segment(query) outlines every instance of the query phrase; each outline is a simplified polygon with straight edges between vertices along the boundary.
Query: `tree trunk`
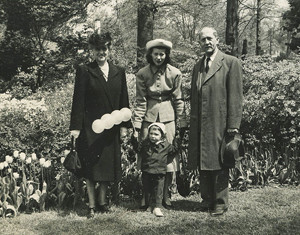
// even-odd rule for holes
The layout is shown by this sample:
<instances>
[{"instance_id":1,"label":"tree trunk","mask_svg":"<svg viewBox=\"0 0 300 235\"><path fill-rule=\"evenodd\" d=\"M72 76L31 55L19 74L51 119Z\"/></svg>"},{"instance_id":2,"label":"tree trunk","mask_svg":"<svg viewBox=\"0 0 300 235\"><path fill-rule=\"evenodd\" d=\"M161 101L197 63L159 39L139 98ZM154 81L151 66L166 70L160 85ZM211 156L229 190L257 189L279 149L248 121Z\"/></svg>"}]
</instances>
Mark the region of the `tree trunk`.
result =
<instances>
[{"instance_id":1,"label":"tree trunk","mask_svg":"<svg viewBox=\"0 0 300 235\"><path fill-rule=\"evenodd\" d=\"M138 68L141 68L145 63L145 46L148 41L153 39L154 14L154 4L153 0L138 0L138 22L137 43L137 64Z\"/></svg>"},{"instance_id":2,"label":"tree trunk","mask_svg":"<svg viewBox=\"0 0 300 235\"><path fill-rule=\"evenodd\" d=\"M257 13L256 30L256 55L260 55L262 54L261 45L261 37L260 39L261 35L260 27L261 19L261 0L257 0Z\"/></svg>"},{"instance_id":3,"label":"tree trunk","mask_svg":"<svg viewBox=\"0 0 300 235\"><path fill-rule=\"evenodd\" d=\"M238 54L239 49L238 38L238 25L239 21L238 12L238 7L239 5L238 0L227 0L227 6L226 25L226 44L231 46L232 47L231 52L231 54L237 56Z\"/></svg>"}]
</instances>

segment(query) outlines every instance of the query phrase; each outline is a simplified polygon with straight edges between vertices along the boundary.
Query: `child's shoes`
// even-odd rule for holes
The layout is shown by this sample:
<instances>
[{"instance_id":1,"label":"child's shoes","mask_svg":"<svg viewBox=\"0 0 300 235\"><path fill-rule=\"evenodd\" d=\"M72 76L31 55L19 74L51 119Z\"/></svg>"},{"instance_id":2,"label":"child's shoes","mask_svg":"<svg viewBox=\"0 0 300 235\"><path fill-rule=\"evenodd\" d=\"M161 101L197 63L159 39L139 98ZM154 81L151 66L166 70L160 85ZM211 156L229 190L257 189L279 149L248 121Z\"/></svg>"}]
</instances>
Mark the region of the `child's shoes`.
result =
<instances>
[{"instance_id":1,"label":"child's shoes","mask_svg":"<svg viewBox=\"0 0 300 235\"><path fill-rule=\"evenodd\" d=\"M163 213L162 213L160 208L156 207L155 209L154 207L153 214L157 217L163 217L164 216Z\"/></svg>"}]
</instances>

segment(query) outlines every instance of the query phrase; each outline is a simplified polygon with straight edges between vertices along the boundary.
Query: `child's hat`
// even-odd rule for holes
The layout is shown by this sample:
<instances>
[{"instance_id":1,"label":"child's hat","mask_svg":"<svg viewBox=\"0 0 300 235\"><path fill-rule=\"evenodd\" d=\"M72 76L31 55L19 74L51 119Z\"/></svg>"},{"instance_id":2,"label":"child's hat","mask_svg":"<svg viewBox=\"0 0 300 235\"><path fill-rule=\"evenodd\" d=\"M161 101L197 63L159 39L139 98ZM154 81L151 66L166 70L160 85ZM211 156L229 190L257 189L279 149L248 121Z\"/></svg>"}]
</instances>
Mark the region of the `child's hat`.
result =
<instances>
[{"instance_id":1,"label":"child's hat","mask_svg":"<svg viewBox=\"0 0 300 235\"><path fill-rule=\"evenodd\" d=\"M152 126L156 126L160 128L162 130L163 134L167 134L166 133L165 125L162 123L155 122L151 124L148 126L148 132Z\"/></svg>"}]
</instances>

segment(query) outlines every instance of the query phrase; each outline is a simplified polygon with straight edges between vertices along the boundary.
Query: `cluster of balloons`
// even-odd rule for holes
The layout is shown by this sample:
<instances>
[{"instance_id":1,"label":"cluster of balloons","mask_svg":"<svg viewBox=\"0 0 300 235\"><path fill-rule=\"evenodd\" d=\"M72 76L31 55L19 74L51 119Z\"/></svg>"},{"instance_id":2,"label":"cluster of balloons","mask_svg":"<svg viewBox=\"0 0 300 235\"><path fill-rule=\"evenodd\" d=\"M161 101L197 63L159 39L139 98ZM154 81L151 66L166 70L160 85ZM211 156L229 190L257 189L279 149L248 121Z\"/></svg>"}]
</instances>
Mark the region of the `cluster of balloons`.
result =
<instances>
[{"instance_id":1,"label":"cluster of balloons","mask_svg":"<svg viewBox=\"0 0 300 235\"><path fill-rule=\"evenodd\" d=\"M105 114L100 118L102 119L96 119L92 124L92 129L94 132L99 134L100 133L104 131L104 129L109 129L113 127L115 125L117 125L124 121L125 122L130 120L132 115L132 113L130 109L128 108L123 108L120 110L116 110L114 111L110 114Z\"/></svg>"}]
</instances>

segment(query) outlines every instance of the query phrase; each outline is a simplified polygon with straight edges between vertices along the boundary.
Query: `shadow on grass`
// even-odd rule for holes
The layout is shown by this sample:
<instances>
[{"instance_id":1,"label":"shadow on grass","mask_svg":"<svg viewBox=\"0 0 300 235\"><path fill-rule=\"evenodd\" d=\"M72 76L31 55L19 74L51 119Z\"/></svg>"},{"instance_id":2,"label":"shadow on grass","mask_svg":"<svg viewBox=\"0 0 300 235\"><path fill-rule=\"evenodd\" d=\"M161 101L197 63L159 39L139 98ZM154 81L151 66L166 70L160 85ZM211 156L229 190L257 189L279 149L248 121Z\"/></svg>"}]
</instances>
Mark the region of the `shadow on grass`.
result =
<instances>
[{"instance_id":1,"label":"shadow on grass","mask_svg":"<svg viewBox=\"0 0 300 235\"><path fill-rule=\"evenodd\" d=\"M200 202L196 201L188 200L189 199L184 200L183 198L183 200L179 200L172 202L172 203L174 207L172 210L180 211L193 212L198 211L200 207Z\"/></svg>"}]
</instances>

